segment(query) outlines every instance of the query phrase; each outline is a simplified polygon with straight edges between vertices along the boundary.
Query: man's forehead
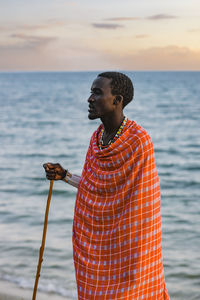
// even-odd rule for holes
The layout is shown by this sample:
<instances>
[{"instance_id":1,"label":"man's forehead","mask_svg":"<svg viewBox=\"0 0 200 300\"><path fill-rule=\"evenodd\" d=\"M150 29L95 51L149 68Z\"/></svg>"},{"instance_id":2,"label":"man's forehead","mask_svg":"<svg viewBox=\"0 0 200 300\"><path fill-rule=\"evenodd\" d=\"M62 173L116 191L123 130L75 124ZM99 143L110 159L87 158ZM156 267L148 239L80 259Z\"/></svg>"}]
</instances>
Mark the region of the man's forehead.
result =
<instances>
[{"instance_id":1,"label":"man's forehead","mask_svg":"<svg viewBox=\"0 0 200 300\"><path fill-rule=\"evenodd\" d=\"M95 88L99 88L101 89L110 88L110 84L112 80L113 79L102 77L98 76L100 77L98 77L93 81L91 89L92 87L92 89Z\"/></svg>"}]
</instances>

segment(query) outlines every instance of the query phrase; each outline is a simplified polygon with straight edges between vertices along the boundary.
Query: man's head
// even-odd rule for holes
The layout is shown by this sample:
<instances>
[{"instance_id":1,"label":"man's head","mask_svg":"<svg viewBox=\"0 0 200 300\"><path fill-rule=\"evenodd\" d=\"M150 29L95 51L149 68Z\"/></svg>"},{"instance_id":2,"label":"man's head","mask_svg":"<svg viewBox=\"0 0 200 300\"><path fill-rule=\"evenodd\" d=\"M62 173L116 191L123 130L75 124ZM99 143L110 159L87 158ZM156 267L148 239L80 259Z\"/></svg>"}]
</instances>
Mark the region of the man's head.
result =
<instances>
[{"instance_id":1,"label":"man's head","mask_svg":"<svg viewBox=\"0 0 200 300\"><path fill-rule=\"evenodd\" d=\"M134 94L134 90L132 82L129 77L122 73L118 72L105 72L99 74L98 77L102 77L106 78L111 79L110 85L111 87L111 91L113 95L121 95L123 98L123 109L133 98Z\"/></svg>"},{"instance_id":2,"label":"man's head","mask_svg":"<svg viewBox=\"0 0 200 300\"><path fill-rule=\"evenodd\" d=\"M91 95L88 100L89 104L89 116L88 114L89 119L93 119L106 117L109 118L114 115L121 115L123 108L132 100L133 96L133 86L131 80L125 75L121 73L117 72L106 72L98 75L94 81L91 88Z\"/></svg>"}]
</instances>

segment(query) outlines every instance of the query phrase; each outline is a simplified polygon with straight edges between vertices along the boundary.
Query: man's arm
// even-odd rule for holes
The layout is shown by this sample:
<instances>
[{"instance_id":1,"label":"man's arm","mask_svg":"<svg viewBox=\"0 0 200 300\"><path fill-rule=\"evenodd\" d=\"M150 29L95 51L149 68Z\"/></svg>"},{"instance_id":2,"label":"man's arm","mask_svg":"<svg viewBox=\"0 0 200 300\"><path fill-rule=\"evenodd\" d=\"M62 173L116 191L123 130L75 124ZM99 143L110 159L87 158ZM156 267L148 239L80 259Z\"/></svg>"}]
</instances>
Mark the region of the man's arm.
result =
<instances>
[{"instance_id":1,"label":"man's arm","mask_svg":"<svg viewBox=\"0 0 200 300\"><path fill-rule=\"evenodd\" d=\"M67 170L66 170L58 163L47 163L42 166L44 167L46 174L46 178L49 180L62 180L75 187L78 188L78 186L80 182L81 177L77 175L73 174L72 174Z\"/></svg>"},{"instance_id":2,"label":"man's arm","mask_svg":"<svg viewBox=\"0 0 200 300\"><path fill-rule=\"evenodd\" d=\"M67 169L67 173L64 179L62 180L69 184L77 188L78 188L78 186L80 182L81 177L79 175L73 174L71 174Z\"/></svg>"}]
</instances>

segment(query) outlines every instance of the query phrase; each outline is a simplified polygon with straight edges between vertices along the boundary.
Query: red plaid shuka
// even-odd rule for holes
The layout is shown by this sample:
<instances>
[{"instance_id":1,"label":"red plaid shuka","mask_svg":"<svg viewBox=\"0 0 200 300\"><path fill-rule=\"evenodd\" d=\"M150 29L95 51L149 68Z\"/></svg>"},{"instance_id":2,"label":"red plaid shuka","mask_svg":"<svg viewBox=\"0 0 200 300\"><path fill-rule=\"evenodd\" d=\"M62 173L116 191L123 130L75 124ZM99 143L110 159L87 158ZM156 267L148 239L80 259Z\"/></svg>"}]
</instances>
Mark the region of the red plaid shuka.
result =
<instances>
[{"instance_id":1,"label":"red plaid shuka","mask_svg":"<svg viewBox=\"0 0 200 300\"><path fill-rule=\"evenodd\" d=\"M73 226L73 251L78 293L78 299L88 300L93 299L119 299L168 300L169 296L165 284L162 259L160 202L160 186L154 158L153 145L151 139L144 129L129 119L120 137L112 144L103 150L99 150L99 135L102 125L93 133L87 154L77 194Z\"/></svg>"}]
</instances>

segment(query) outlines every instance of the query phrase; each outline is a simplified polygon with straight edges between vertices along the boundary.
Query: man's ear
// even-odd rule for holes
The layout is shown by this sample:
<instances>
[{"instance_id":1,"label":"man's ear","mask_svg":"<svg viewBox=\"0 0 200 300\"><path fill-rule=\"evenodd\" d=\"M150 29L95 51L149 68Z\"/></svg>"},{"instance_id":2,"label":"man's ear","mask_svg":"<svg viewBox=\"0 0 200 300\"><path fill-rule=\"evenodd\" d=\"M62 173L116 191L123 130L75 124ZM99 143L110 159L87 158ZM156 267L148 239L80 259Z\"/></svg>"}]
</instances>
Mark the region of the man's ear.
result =
<instances>
[{"instance_id":1,"label":"man's ear","mask_svg":"<svg viewBox=\"0 0 200 300\"><path fill-rule=\"evenodd\" d=\"M119 95L117 95L113 103L116 104L119 102L123 101L123 96Z\"/></svg>"}]
</instances>

